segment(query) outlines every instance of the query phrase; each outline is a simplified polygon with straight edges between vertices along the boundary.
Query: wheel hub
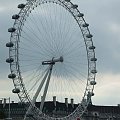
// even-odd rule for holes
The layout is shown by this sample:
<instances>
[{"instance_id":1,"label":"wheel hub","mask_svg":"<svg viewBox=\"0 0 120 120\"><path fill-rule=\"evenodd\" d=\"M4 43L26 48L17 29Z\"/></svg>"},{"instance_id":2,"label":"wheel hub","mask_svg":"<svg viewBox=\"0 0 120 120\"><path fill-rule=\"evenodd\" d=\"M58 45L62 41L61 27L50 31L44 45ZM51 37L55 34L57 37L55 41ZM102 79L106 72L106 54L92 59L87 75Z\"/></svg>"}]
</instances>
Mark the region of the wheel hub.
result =
<instances>
[{"instance_id":1,"label":"wheel hub","mask_svg":"<svg viewBox=\"0 0 120 120\"><path fill-rule=\"evenodd\" d=\"M62 56L59 57L61 58L57 58L57 59L53 57L52 60L44 61L42 61L42 65L49 65L53 64L53 65L57 62L63 62L64 60Z\"/></svg>"}]
</instances>

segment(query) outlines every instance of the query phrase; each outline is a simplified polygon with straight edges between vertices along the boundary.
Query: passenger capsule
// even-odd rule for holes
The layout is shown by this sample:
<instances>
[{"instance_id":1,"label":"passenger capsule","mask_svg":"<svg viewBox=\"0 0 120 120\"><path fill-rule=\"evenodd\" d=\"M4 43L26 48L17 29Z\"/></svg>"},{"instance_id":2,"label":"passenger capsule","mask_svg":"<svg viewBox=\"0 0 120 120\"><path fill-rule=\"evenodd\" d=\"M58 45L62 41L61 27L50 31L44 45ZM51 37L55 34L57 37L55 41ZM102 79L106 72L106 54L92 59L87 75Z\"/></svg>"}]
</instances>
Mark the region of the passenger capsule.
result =
<instances>
[{"instance_id":1,"label":"passenger capsule","mask_svg":"<svg viewBox=\"0 0 120 120\"><path fill-rule=\"evenodd\" d=\"M91 58L91 61L97 61L97 58Z\"/></svg>"},{"instance_id":2,"label":"passenger capsule","mask_svg":"<svg viewBox=\"0 0 120 120\"><path fill-rule=\"evenodd\" d=\"M6 42L6 47L13 47L15 45L11 42L7 43Z\"/></svg>"},{"instance_id":3,"label":"passenger capsule","mask_svg":"<svg viewBox=\"0 0 120 120\"><path fill-rule=\"evenodd\" d=\"M94 93L92 92L89 94L92 96L94 96Z\"/></svg>"},{"instance_id":4,"label":"passenger capsule","mask_svg":"<svg viewBox=\"0 0 120 120\"><path fill-rule=\"evenodd\" d=\"M20 16L16 14L12 16L12 19L18 19Z\"/></svg>"},{"instance_id":5,"label":"passenger capsule","mask_svg":"<svg viewBox=\"0 0 120 120\"><path fill-rule=\"evenodd\" d=\"M83 17L85 15L83 13L79 13L78 16L79 17Z\"/></svg>"},{"instance_id":6,"label":"passenger capsule","mask_svg":"<svg viewBox=\"0 0 120 120\"><path fill-rule=\"evenodd\" d=\"M70 0L65 0L66 2L70 2Z\"/></svg>"},{"instance_id":7,"label":"passenger capsule","mask_svg":"<svg viewBox=\"0 0 120 120\"><path fill-rule=\"evenodd\" d=\"M90 85L96 85L96 81L90 81Z\"/></svg>"},{"instance_id":8,"label":"passenger capsule","mask_svg":"<svg viewBox=\"0 0 120 120\"><path fill-rule=\"evenodd\" d=\"M85 23L81 26L84 27L88 27L90 25L87 23Z\"/></svg>"},{"instance_id":9,"label":"passenger capsule","mask_svg":"<svg viewBox=\"0 0 120 120\"><path fill-rule=\"evenodd\" d=\"M73 9L77 9L78 7L79 6L75 4L73 5L72 6Z\"/></svg>"},{"instance_id":10,"label":"passenger capsule","mask_svg":"<svg viewBox=\"0 0 120 120\"><path fill-rule=\"evenodd\" d=\"M90 50L94 50L95 48L95 46L90 46L89 48Z\"/></svg>"},{"instance_id":11,"label":"passenger capsule","mask_svg":"<svg viewBox=\"0 0 120 120\"><path fill-rule=\"evenodd\" d=\"M13 33L11 32L15 32L16 29L12 27L13 28L9 28L8 31L9 32Z\"/></svg>"},{"instance_id":12,"label":"passenger capsule","mask_svg":"<svg viewBox=\"0 0 120 120\"><path fill-rule=\"evenodd\" d=\"M93 74L97 73L97 70L91 70L91 74L92 72Z\"/></svg>"},{"instance_id":13,"label":"passenger capsule","mask_svg":"<svg viewBox=\"0 0 120 120\"><path fill-rule=\"evenodd\" d=\"M13 74L9 74L8 77L8 78L12 79L16 77L16 74L12 73Z\"/></svg>"},{"instance_id":14,"label":"passenger capsule","mask_svg":"<svg viewBox=\"0 0 120 120\"><path fill-rule=\"evenodd\" d=\"M6 61L7 63L11 63L15 60L12 58L7 58Z\"/></svg>"},{"instance_id":15,"label":"passenger capsule","mask_svg":"<svg viewBox=\"0 0 120 120\"><path fill-rule=\"evenodd\" d=\"M16 88L11 91L14 93L20 93L20 89Z\"/></svg>"},{"instance_id":16,"label":"passenger capsule","mask_svg":"<svg viewBox=\"0 0 120 120\"><path fill-rule=\"evenodd\" d=\"M25 6L25 4L20 4L19 3L18 8L23 9Z\"/></svg>"},{"instance_id":17,"label":"passenger capsule","mask_svg":"<svg viewBox=\"0 0 120 120\"><path fill-rule=\"evenodd\" d=\"M86 37L88 38L92 38L94 36L91 34L87 34Z\"/></svg>"},{"instance_id":18,"label":"passenger capsule","mask_svg":"<svg viewBox=\"0 0 120 120\"><path fill-rule=\"evenodd\" d=\"M87 96L89 97L94 96L94 93L92 92L88 92Z\"/></svg>"}]
</instances>

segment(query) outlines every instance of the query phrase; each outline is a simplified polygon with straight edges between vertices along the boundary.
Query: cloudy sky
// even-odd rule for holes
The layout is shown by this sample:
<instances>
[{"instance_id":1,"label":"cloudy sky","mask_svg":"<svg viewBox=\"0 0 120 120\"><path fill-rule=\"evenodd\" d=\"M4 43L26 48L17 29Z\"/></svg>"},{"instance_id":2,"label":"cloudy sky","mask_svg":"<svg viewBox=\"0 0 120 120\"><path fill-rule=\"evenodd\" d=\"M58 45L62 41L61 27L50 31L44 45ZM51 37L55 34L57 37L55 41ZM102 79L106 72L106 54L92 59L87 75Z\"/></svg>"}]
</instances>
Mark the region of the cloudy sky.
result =
<instances>
[{"instance_id":1,"label":"cloudy sky","mask_svg":"<svg viewBox=\"0 0 120 120\"><path fill-rule=\"evenodd\" d=\"M95 95L92 100L93 100L93 104L100 105L115 105L120 104L120 52L120 13L119 15L120 7L120 0L100 0L102 1L94 0L72 0L74 4L78 4L79 8L80 11L84 13L86 22L90 23L90 30L94 37L93 38L94 45L96 46L96 56L98 60L97 63L97 67L98 73L96 78L97 84L95 87ZM12 100L16 99L17 96L12 94L11 89L12 91L13 87L12 81L7 78L8 74L10 73L9 69L9 65L5 63L5 59L8 57L8 50L5 46L6 42L10 41L9 40L10 36L7 31L7 29L13 25L13 21L11 18L12 15L19 12L16 6L20 3L25 2L25 0L10 0L4 1L6 0L0 0L0 57L0 98L5 97L9 97L10 95Z\"/></svg>"}]
</instances>

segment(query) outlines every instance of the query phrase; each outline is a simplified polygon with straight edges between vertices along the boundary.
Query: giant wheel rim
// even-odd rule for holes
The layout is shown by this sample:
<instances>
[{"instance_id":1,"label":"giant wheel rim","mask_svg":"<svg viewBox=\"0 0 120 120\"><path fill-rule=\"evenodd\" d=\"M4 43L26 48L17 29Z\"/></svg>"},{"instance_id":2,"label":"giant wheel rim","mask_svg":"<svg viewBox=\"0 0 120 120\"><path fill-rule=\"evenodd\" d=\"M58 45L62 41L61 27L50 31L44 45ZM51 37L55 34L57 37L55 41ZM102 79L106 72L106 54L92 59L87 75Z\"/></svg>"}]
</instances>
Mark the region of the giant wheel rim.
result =
<instances>
[{"instance_id":1,"label":"giant wheel rim","mask_svg":"<svg viewBox=\"0 0 120 120\"><path fill-rule=\"evenodd\" d=\"M13 26L14 30L8 32L11 32L10 43L11 43L15 44L11 47L9 45L9 59L7 60L10 64L10 67L11 73L9 76L10 79L12 77L15 88L16 89L20 91L18 94L19 97L22 102L28 102L31 107L31 105L33 106L35 115L38 114L37 117L40 116L41 116L41 113L38 108L31 104L31 98L28 93L28 90L25 85L24 79L22 76L20 61L20 53L20 44L21 40L22 32L23 31L25 22L29 17L32 11L38 7L39 5L50 4L50 3L59 5L60 7L65 8L65 10L71 14L78 26L80 31L81 31L81 35L82 35L85 47L87 59L87 74L85 90L83 94L83 96L80 102L81 102L74 112L67 116L62 118L56 118L50 117L46 115L43 113L42 112L42 117L46 119L61 119L67 120L79 117L81 117L84 112L86 109L88 104L89 104L91 97L93 94L94 85L96 84L95 80L96 70L96 61L97 59L95 57L95 47L93 46L92 37L88 28L88 24L85 21L83 17L83 14L77 9L77 5L74 4L68 0L43 0L39 1L35 0L36 1L28 1L23 7L20 11L18 15L19 15L18 19L16 19ZM69 41L66 41L66 45L67 43ZM12 60L12 62L10 58L14 59Z\"/></svg>"}]
</instances>

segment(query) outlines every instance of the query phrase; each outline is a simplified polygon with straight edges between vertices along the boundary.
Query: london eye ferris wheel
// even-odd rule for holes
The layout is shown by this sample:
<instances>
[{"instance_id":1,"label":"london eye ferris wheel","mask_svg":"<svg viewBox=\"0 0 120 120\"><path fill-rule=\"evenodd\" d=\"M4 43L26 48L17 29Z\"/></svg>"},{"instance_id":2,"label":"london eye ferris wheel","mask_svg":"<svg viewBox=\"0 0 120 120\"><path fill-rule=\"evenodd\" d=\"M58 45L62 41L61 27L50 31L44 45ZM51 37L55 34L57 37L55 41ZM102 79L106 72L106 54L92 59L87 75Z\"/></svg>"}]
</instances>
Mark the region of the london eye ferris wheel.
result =
<instances>
[{"instance_id":1,"label":"london eye ferris wheel","mask_svg":"<svg viewBox=\"0 0 120 120\"><path fill-rule=\"evenodd\" d=\"M78 10L78 5L74 4L69 0L27 0L26 4L19 4L18 7L21 11L17 14L14 14L11 18L15 20L13 27L9 28L7 31L11 33L10 40L6 45L9 49L9 58L5 61L10 64L10 70L11 72L8 76L8 78L12 79L15 87L12 92L18 94L20 101L28 104L26 114L24 119L31 118L36 120L72 120L77 118L81 118L87 107L90 102L91 98L94 94L93 91L96 84L95 77L97 72L96 69L96 63L97 59L95 56L95 47L92 40L93 35L90 32L89 28L89 24L85 22L84 16L85 15ZM57 101L63 102L65 98L74 98L74 102L79 103L78 107L67 116L59 117L50 116L44 113L44 109L43 111L45 101L50 101L53 96L57 96ZM39 108L35 106L35 102L40 102L41 103Z\"/></svg>"}]
</instances>

